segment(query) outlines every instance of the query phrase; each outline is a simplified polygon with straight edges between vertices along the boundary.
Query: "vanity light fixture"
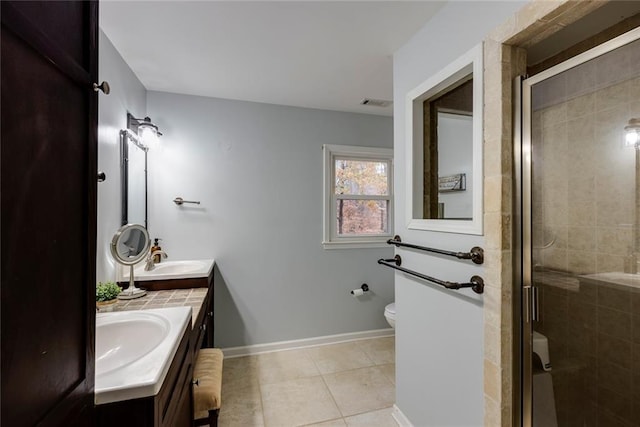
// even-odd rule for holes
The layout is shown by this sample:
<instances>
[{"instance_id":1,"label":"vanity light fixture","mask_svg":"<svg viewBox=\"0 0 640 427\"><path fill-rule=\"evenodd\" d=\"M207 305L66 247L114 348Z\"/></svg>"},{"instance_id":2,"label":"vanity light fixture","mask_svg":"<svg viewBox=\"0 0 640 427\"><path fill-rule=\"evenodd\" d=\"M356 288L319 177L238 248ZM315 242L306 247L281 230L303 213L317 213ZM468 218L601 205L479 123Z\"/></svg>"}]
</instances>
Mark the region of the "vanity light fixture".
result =
<instances>
[{"instance_id":1,"label":"vanity light fixture","mask_svg":"<svg viewBox=\"0 0 640 427\"><path fill-rule=\"evenodd\" d=\"M640 118L632 118L624 128L625 132L625 146L629 147L633 147L640 148Z\"/></svg>"},{"instance_id":2,"label":"vanity light fixture","mask_svg":"<svg viewBox=\"0 0 640 427\"><path fill-rule=\"evenodd\" d=\"M148 116L141 120L137 119L135 120L139 120L138 127L138 135L148 147L153 147L158 145L159 141L159 136L162 136L162 133L158 131L158 126L152 123L150 118Z\"/></svg>"},{"instance_id":3,"label":"vanity light fixture","mask_svg":"<svg viewBox=\"0 0 640 427\"><path fill-rule=\"evenodd\" d=\"M121 134L125 135L136 145L145 151L152 147L157 146L159 142L159 137L163 134L158 130L158 126L151 122L151 120L148 116L143 119L136 118L129 113L127 115L127 129L121 130ZM138 133L134 133L136 129Z\"/></svg>"},{"instance_id":4,"label":"vanity light fixture","mask_svg":"<svg viewBox=\"0 0 640 427\"><path fill-rule=\"evenodd\" d=\"M120 132L121 138L123 138L123 141L127 141L124 138L127 138L137 146L145 152L147 152L149 148L136 133L129 129L122 129Z\"/></svg>"}]
</instances>

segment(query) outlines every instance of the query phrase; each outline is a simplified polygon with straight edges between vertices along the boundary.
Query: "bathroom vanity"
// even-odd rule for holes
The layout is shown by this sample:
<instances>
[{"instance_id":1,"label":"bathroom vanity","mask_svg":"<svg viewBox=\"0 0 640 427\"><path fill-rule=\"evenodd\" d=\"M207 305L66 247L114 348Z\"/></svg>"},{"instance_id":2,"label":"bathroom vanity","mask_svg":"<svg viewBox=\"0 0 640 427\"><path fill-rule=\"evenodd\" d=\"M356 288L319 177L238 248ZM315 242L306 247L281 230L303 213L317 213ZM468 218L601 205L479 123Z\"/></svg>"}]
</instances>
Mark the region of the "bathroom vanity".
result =
<instances>
[{"instance_id":1,"label":"bathroom vanity","mask_svg":"<svg viewBox=\"0 0 640 427\"><path fill-rule=\"evenodd\" d=\"M191 307L191 322L187 322L179 337L179 343L157 393L141 397L129 398L123 393L124 399L101 404L100 378L96 376L96 410L98 426L169 426L173 427L191 426L193 414L192 389L193 364L199 349L213 346L213 260L206 260L208 264L203 277L195 277L171 278L164 280L158 272L143 277L137 285L147 290L147 294L141 298L125 301L119 301L114 309L117 314L154 312L158 309L177 307ZM164 268L169 272L173 268ZM139 276L135 273L136 282Z\"/></svg>"}]
</instances>

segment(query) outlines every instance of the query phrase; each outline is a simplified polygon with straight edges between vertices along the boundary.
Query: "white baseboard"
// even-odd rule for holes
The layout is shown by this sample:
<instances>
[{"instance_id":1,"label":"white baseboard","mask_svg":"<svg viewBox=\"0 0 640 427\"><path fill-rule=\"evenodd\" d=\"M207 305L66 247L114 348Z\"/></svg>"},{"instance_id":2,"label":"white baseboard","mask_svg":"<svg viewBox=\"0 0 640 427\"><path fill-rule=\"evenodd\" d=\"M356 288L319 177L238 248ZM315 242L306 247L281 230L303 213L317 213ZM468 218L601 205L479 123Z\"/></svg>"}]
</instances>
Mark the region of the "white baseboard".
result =
<instances>
[{"instance_id":1,"label":"white baseboard","mask_svg":"<svg viewBox=\"0 0 640 427\"><path fill-rule=\"evenodd\" d=\"M245 346L225 348L222 349L225 358L231 358L283 350L297 349L344 342L389 336L394 336L394 328L383 329L357 332L333 335L310 338L295 340Z\"/></svg>"},{"instance_id":2,"label":"white baseboard","mask_svg":"<svg viewBox=\"0 0 640 427\"><path fill-rule=\"evenodd\" d=\"M395 403L393 406L392 416L397 423L400 427L413 427L413 425L397 406Z\"/></svg>"}]
</instances>

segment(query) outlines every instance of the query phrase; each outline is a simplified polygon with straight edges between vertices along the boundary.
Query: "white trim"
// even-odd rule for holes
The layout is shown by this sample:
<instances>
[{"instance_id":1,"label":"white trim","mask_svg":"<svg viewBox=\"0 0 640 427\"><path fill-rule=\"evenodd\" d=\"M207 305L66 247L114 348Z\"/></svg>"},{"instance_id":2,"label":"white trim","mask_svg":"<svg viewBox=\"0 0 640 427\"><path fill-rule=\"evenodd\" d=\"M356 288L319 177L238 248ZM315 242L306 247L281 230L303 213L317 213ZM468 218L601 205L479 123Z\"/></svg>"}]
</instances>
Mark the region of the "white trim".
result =
<instances>
[{"instance_id":1,"label":"white trim","mask_svg":"<svg viewBox=\"0 0 640 427\"><path fill-rule=\"evenodd\" d=\"M392 416L396 422L400 427L413 427L413 425L409 420L402 412L395 403L393 406Z\"/></svg>"},{"instance_id":2,"label":"white trim","mask_svg":"<svg viewBox=\"0 0 640 427\"><path fill-rule=\"evenodd\" d=\"M298 349L345 342L390 336L394 336L394 329L390 328L374 330L356 332L294 340L244 346L226 348L222 348L225 358L229 358L266 353L283 350Z\"/></svg>"},{"instance_id":3,"label":"white trim","mask_svg":"<svg viewBox=\"0 0 640 427\"><path fill-rule=\"evenodd\" d=\"M481 43L466 53L412 90L407 93L405 101L406 115L405 131L406 147L406 184L407 188L406 207L407 228L412 229L479 235L483 235L483 47ZM435 95L473 72L473 172L471 177L473 184L473 220L455 220L421 219L421 207L419 212L415 212L414 201L422 198L422 188L423 176L414 176L414 170L422 170L423 123L422 108L414 108L425 100Z\"/></svg>"},{"instance_id":4,"label":"white trim","mask_svg":"<svg viewBox=\"0 0 640 427\"><path fill-rule=\"evenodd\" d=\"M363 249L370 248L390 248L390 246L385 242L393 236L386 236L384 241L379 241L363 242L365 241L360 242L354 241L342 242L338 241L322 242L323 248L328 250L343 249L354 249L359 248Z\"/></svg>"},{"instance_id":5,"label":"white trim","mask_svg":"<svg viewBox=\"0 0 640 427\"><path fill-rule=\"evenodd\" d=\"M382 195L384 196L376 195L363 195L341 194L335 194L334 197L339 200L372 200L387 201L391 199L391 195Z\"/></svg>"},{"instance_id":6,"label":"white trim","mask_svg":"<svg viewBox=\"0 0 640 427\"><path fill-rule=\"evenodd\" d=\"M386 241L393 236L394 214L393 175L393 149L387 148L324 144L323 149L323 237L322 244L324 249L380 248L386 246ZM388 164L387 178L389 195L385 196L373 195L369 196L353 195L344 195L338 196L334 194L335 158L342 159L350 159L368 161L383 161ZM338 198L360 200L388 200L387 224L388 232L384 234L364 235L344 235L338 236L336 231L337 221L335 214L335 203Z\"/></svg>"}]
</instances>

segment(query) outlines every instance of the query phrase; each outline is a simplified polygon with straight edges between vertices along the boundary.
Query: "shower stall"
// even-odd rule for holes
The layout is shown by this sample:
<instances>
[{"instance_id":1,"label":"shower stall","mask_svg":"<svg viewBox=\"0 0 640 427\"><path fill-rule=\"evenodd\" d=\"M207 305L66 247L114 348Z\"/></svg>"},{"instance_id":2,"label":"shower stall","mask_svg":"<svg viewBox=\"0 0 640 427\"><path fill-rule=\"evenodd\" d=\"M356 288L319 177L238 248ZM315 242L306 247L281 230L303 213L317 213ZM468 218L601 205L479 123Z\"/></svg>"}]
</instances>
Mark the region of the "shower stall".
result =
<instances>
[{"instance_id":1,"label":"shower stall","mask_svg":"<svg viewBox=\"0 0 640 427\"><path fill-rule=\"evenodd\" d=\"M521 133L516 140L516 166L521 175L517 181L521 257L520 272L522 287L521 355L522 417L524 426L640 426L640 39L640 29L635 29L519 82L521 102Z\"/></svg>"}]
</instances>

